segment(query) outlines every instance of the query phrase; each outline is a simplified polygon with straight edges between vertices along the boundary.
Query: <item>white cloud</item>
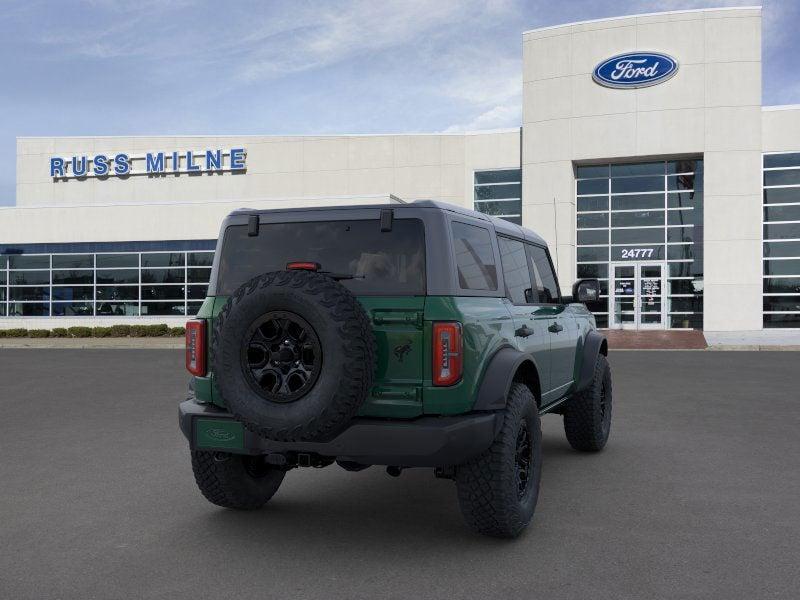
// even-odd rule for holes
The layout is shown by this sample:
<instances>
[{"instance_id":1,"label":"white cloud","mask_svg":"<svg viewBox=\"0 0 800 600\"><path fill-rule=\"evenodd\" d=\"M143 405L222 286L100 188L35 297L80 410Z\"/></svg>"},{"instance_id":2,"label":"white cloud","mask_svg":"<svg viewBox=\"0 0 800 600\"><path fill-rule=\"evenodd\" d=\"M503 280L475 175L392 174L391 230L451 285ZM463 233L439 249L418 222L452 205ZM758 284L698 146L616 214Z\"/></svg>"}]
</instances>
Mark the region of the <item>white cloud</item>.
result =
<instances>
[{"instance_id":1,"label":"white cloud","mask_svg":"<svg viewBox=\"0 0 800 600\"><path fill-rule=\"evenodd\" d=\"M469 122L452 125L446 128L443 132L450 133L507 128L521 126L521 108L519 103L495 106L477 116Z\"/></svg>"}]
</instances>

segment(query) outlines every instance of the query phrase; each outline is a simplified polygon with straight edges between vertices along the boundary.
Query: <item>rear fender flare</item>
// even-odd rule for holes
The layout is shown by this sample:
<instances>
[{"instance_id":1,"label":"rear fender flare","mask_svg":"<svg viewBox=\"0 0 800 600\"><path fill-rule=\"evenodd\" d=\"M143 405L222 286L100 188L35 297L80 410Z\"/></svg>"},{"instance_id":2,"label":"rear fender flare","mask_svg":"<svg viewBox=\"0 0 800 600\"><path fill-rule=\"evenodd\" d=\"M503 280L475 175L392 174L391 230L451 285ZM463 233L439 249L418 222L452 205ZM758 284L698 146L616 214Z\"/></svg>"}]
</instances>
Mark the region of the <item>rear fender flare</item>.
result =
<instances>
[{"instance_id":1,"label":"rear fender flare","mask_svg":"<svg viewBox=\"0 0 800 600\"><path fill-rule=\"evenodd\" d=\"M508 395L515 376L521 367L524 368L526 361L535 370L538 378L538 368L532 356L508 346L500 349L493 355L485 372L473 408L477 411L492 411L505 408ZM534 392L538 403L541 395Z\"/></svg>"}]
</instances>

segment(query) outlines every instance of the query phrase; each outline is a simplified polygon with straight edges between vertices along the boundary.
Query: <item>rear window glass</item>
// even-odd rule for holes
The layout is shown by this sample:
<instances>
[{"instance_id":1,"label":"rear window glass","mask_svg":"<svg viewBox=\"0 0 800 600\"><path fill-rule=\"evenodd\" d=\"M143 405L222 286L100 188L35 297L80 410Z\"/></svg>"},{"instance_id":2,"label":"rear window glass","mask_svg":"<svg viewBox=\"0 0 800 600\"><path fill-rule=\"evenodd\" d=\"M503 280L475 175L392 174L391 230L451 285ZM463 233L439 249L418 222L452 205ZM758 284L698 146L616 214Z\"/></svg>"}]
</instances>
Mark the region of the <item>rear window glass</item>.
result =
<instances>
[{"instance_id":1,"label":"rear window glass","mask_svg":"<svg viewBox=\"0 0 800 600\"><path fill-rule=\"evenodd\" d=\"M261 224L258 236L249 237L245 225L228 227L225 232L217 282L217 295L230 295L243 283L254 277L267 272L285 270L287 263L305 261L320 263L322 271L353 275L354 279L343 279L339 282L356 295L425 295L425 254L424 225L419 219L395 219L391 232L381 232L379 220L363 220Z\"/></svg>"},{"instance_id":2,"label":"rear window glass","mask_svg":"<svg viewBox=\"0 0 800 600\"><path fill-rule=\"evenodd\" d=\"M467 290L497 290L497 272L490 234L488 230L481 227L456 222L452 222L452 233L460 288Z\"/></svg>"}]
</instances>

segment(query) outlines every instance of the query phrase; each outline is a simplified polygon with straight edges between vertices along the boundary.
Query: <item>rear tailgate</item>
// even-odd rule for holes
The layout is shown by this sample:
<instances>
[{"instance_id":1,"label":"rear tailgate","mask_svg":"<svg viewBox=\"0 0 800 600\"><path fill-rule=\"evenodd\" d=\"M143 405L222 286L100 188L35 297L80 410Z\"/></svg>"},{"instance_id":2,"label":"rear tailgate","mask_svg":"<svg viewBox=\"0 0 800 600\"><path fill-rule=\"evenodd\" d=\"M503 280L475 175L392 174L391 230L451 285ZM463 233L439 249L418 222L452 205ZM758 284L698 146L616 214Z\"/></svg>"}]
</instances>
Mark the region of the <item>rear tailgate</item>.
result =
<instances>
[{"instance_id":1,"label":"rear tailgate","mask_svg":"<svg viewBox=\"0 0 800 600\"><path fill-rule=\"evenodd\" d=\"M389 297L367 296L358 298L371 319L377 347L376 368L373 390L358 414L362 416L406 418L418 416L423 413L422 392L424 371L423 366L425 344L423 322L425 298L420 296L407 296Z\"/></svg>"}]
</instances>

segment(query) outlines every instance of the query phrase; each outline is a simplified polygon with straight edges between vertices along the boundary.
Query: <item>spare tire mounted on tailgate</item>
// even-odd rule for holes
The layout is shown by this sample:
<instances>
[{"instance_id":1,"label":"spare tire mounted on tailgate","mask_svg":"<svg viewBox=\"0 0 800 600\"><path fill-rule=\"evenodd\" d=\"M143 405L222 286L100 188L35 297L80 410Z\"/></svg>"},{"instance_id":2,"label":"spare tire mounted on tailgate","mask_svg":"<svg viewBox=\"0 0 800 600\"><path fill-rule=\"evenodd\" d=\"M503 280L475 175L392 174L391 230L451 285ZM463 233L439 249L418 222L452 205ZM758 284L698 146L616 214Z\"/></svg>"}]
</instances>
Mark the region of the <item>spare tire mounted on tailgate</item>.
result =
<instances>
[{"instance_id":1,"label":"spare tire mounted on tailgate","mask_svg":"<svg viewBox=\"0 0 800 600\"><path fill-rule=\"evenodd\" d=\"M229 410L249 429L269 439L282 441L325 440L340 432L354 416L366 398L372 385L375 363L375 344L369 318L362 306L351 292L335 280L321 273L293 270L267 273L245 283L232 295L216 320L211 351L211 361L217 386Z\"/></svg>"}]
</instances>

